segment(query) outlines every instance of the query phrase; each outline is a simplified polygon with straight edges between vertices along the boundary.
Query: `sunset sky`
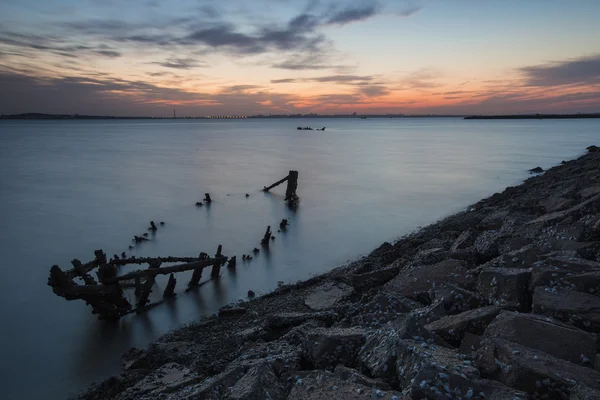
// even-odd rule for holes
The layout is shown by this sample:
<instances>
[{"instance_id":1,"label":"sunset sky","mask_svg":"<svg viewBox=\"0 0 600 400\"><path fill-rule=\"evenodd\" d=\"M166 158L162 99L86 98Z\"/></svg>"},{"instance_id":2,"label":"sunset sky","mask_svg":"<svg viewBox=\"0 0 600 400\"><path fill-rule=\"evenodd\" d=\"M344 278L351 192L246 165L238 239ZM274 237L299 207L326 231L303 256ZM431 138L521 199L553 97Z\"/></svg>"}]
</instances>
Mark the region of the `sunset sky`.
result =
<instances>
[{"instance_id":1,"label":"sunset sky","mask_svg":"<svg viewBox=\"0 0 600 400\"><path fill-rule=\"evenodd\" d=\"M179 116L274 113L360 113L457 114L555 112L600 112L600 0L352 0L209 0L1 0L0 5L0 113L42 112L71 114L169 116L175 108Z\"/></svg>"}]
</instances>

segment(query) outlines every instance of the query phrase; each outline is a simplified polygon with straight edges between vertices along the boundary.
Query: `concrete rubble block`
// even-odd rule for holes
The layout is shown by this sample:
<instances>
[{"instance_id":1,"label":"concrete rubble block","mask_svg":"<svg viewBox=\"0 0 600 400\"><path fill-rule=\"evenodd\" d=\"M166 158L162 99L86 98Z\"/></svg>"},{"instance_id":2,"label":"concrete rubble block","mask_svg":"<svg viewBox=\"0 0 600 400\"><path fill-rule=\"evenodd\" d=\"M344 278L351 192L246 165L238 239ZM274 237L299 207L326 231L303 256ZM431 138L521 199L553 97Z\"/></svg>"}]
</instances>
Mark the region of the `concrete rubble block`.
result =
<instances>
[{"instance_id":1,"label":"concrete rubble block","mask_svg":"<svg viewBox=\"0 0 600 400\"><path fill-rule=\"evenodd\" d=\"M432 301L432 304L441 304L445 313L448 315L460 314L459 313L486 305L485 300L475 292L469 291L452 284L448 284L446 285L438 286L430 291L430 297Z\"/></svg>"},{"instance_id":2,"label":"concrete rubble block","mask_svg":"<svg viewBox=\"0 0 600 400\"><path fill-rule=\"evenodd\" d=\"M502 311L498 316L487 328L483 336L484 340L495 338L502 339L535 349L576 364L593 367L593 361L597 355L596 342L596 335L584 331L551 318L532 314L525 314L506 311Z\"/></svg>"},{"instance_id":3,"label":"concrete rubble block","mask_svg":"<svg viewBox=\"0 0 600 400\"><path fill-rule=\"evenodd\" d=\"M202 377L180 364L174 363L168 363L157 369L152 372L139 381L133 386L122 392L116 399L138 398L145 395L157 396L164 393L170 393L175 392L180 388L192 385L202 380Z\"/></svg>"},{"instance_id":4,"label":"concrete rubble block","mask_svg":"<svg viewBox=\"0 0 600 400\"><path fill-rule=\"evenodd\" d=\"M431 266L422 266L409 270L404 271L385 285L387 291L419 301L430 302L429 291L437 286L445 284L455 284L460 287L467 288L471 287L474 283L474 276L456 260L447 260Z\"/></svg>"},{"instance_id":5,"label":"concrete rubble block","mask_svg":"<svg viewBox=\"0 0 600 400\"><path fill-rule=\"evenodd\" d=\"M387 267L364 273L356 274L351 277L351 281L354 288L358 290L366 290L380 286L397 276L401 268L398 262L394 262L393 264Z\"/></svg>"},{"instance_id":6,"label":"concrete rubble block","mask_svg":"<svg viewBox=\"0 0 600 400\"><path fill-rule=\"evenodd\" d=\"M510 212L507 210L501 210L490 213L485 217L483 219L478 225L478 229L483 230L499 230L503 225Z\"/></svg>"},{"instance_id":7,"label":"concrete rubble block","mask_svg":"<svg viewBox=\"0 0 600 400\"><path fill-rule=\"evenodd\" d=\"M600 297L594 295L573 290L559 290L552 288L538 286L534 291L533 300L533 312L555 318L561 321L570 323L575 326L587 331L595 333L600 333Z\"/></svg>"},{"instance_id":8,"label":"concrete rubble block","mask_svg":"<svg viewBox=\"0 0 600 400\"><path fill-rule=\"evenodd\" d=\"M266 398L273 400L281 400L285 399L285 388L279 381L272 368L267 364L261 364L252 368L240 379L232 387L228 388L226 398L229 400L261 400Z\"/></svg>"},{"instance_id":9,"label":"concrete rubble block","mask_svg":"<svg viewBox=\"0 0 600 400\"><path fill-rule=\"evenodd\" d=\"M497 382L482 379L472 361L464 359L455 351L438 346L425 344L419 341L409 340L400 340L397 347L398 357L396 364L396 370L400 386L407 397L411 399L482 399L527 399L526 395L520 391L509 388Z\"/></svg>"},{"instance_id":10,"label":"concrete rubble block","mask_svg":"<svg viewBox=\"0 0 600 400\"><path fill-rule=\"evenodd\" d=\"M480 346L482 338L482 336L473 334L469 332L465 332L463 339L460 345L459 350L461 353L475 358L476 352Z\"/></svg>"},{"instance_id":11,"label":"concrete rubble block","mask_svg":"<svg viewBox=\"0 0 600 400\"><path fill-rule=\"evenodd\" d=\"M454 242L450 248L450 251L453 252L471 247L475 241L475 234L472 230L468 230L461 233Z\"/></svg>"},{"instance_id":12,"label":"concrete rubble block","mask_svg":"<svg viewBox=\"0 0 600 400\"><path fill-rule=\"evenodd\" d=\"M395 364L398 358L398 351L397 347L400 340L405 339L416 339L420 340L424 343L434 343L434 339L431 333L421 326L416 316L412 315L407 315L398 320L390 322L383 327L368 335L366 343L362 348L358 356L358 366L360 370L366 372L370 376L382 379L391 384L397 383L398 379L396 372Z\"/></svg>"},{"instance_id":13,"label":"concrete rubble block","mask_svg":"<svg viewBox=\"0 0 600 400\"><path fill-rule=\"evenodd\" d=\"M277 313L269 315L266 322L266 327L270 329L278 329L287 328L300 325L305 322L311 320L315 320L322 321L329 325L330 325L339 318L338 314L332 311L321 311L319 312L297 312Z\"/></svg>"},{"instance_id":14,"label":"concrete rubble block","mask_svg":"<svg viewBox=\"0 0 600 400\"><path fill-rule=\"evenodd\" d=\"M351 326L380 327L390 321L398 319L402 315L420 307L421 304L407 298L391 294L385 291L378 290L376 294L358 303L351 305L346 313L346 319Z\"/></svg>"},{"instance_id":15,"label":"concrete rubble block","mask_svg":"<svg viewBox=\"0 0 600 400\"><path fill-rule=\"evenodd\" d=\"M268 365L278 376L291 371L299 369L303 358L303 354L301 346L290 343L282 339L268 342L260 342L253 346L248 348L237 358L229 364L238 367L242 367L245 371L259 365Z\"/></svg>"},{"instance_id":16,"label":"concrete rubble block","mask_svg":"<svg viewBox=\"0 0 600 400\"><path fill-rule=\"evenodd\" d=\"M571 396L570 394L569 400L596 400L600 399L600 390L596 390L583 385L578 385L575 389L571 391Z\"/></svg>"},{"instance_id":17,"label":"concrete rubble block","mask_svg":"<svg viewBox=\"0 0 600 400\"><path fill-rule=\"evenodd\" d=\"M477 284L477 291L492 304L523 311L529 310L531 305L531 297L528 288L532 273L531 269L505 268L489 268L483 270L479 276Z\"/></svg>"},{"instance_id":18,"label":"concrete rubble block","mask_svg":"<svg viewBox=\"0 0 600 400\"><path fill-rule=\"evenodd\" d=\"M500 251L499 247L506 238L506 236L495 230L488 230L481 233L475 240L474 247L478 254L479 259L483 262L491 260L497 257Z\"/></svg>"},{"instance_id":19,"label":"concrete rubble block","mask_svg":"<svg viewBox=\"0 0 600 400\"><path fill-rule=\"evenodd\" d=\"M343 299L348 296L353 292L353 288L342 283L334 282L328 282L314 289L305 299L305 304L310 308L314 310L324 310L332 307L339 303Z\"/></svg>"},{"instance_id":20,"label":"concrete rubble block","mask_svg":"<svg viewBox=\"0 0 600 400\"><path fill-rule=\"evenodd\" d=\"M563 210L564 209L569 208L574 204L574 200L569 198L562 197L554 197L542 199L540 202L540 206L543 207L546 213L550 213Z\"/></svg>"},{"instance_id":21,"label":"concrete rubble block","mask_svg":"<svg viewBox=\"0 0 600 400\"><path fill-rule=\"evenodd\" d=\"M483 376L499 381L510 387L529 393L533 398L548 399L569 399L570 394L575 390L577 383L598 390L600 386L600 373L592 369L570 363L552 356L544 352L501 339L492 338L483 341L482 345L478 351L477 364Z\"/></svg>"},{"instance_id":22,"label":"concrete rubble block","mask_svg":"<svg viewBox=\"0 0 600 400\"><path fill-rule=\"evenodd\" d=\"M392 400L407 399L398 392L384 389L371 382L373 381L366 377L345 379L339 374L327 371L316 370L308 372L299 372L292 380L292 388L287 398L289 400L331 400L335 399L354 400L367 400L371 399Z\"/></svg>"},{"instance_id":23,"label":"concrete rubble block","mask_svg":"<svg viewBox=\"0 0 600 400\"><path fill-rule=\"evenodd\" d=\"M217 375L202 379L199 383L194 384L182 387L175 392L171 393L167 396L157 393L155 397L142 397L124 398L118 400L142 399L140 400L150 399L165 398L169 400L186 400L191 399L214 400L224 399L229 388L234 386L246 373L246 369L239 367L232 367ZM157 397L161 395L163 397Z\"/></svg>"},{"instance_id":24,"label":"concrete rubble block","mask_svg":"<svg viewBox=\"0 0 600 400\"><path fill-rule=\"evenodd\" d=\"M600 294L600 270L596 271L587 273L569 276L565 276L563 280L564 284L576 290L583 292L597 295Z\"/></svg>"},{"instance_id":25,"label":"concrete rubble block","mask_svg":"<svg viewBox=\"0 0 600 400\"><path fill-rule=\"evenodd\" d=\"M464 312L460 314L445 317L426 325L425 328L433 333L440 336L444 340L455 347L459 347L464 337L465 332L480 335L485 331L487 326L491 323L501 311L501 308L497 306L488 306Z\"/></svg>"},{"instance_id":26,"label":"concrete rubble block","mask_svg":"<svg viewBox=\"0 0 600 400\"><path fill-rule=\"evenodd\" d=\"M359 328L318 328L313 331L308 333L303 347L304 353L314 366L319 369L332 369L338 364L349 366L355 365L358 354L366 340L366 334L364 330Z\"/></svg>"}]
</instances>

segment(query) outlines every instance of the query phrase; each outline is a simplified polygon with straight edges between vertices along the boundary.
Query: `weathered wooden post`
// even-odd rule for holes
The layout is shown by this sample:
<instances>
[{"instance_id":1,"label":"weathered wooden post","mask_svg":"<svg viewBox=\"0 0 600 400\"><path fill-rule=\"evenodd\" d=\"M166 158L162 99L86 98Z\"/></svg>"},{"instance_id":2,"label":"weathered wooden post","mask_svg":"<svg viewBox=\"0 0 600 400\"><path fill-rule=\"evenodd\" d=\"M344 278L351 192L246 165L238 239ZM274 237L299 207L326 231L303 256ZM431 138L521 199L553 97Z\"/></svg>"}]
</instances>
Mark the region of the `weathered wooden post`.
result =
<instances>
[{"instance_id":1,"label":"weathered wooden post","mask_svg":"<svg viewBox=\"0 0 600 400\"><path fill-rule=\"evenodd\" d=\"M157 227L154 222L155 221L150 221L150 225L151 225L149 229L149 230L154 231L158 230L157 229Z\"/></svg>"},{"instance_id":2,"label":"weathered wooden post","mask_svg":"<svg viewBox=\"0 0 600 400\"><path fill-rule=\"evenodd\" d=\"M296 193L297 188L298 184L298 171L290 171L289 174L288 184L287 185L285 199L283 200L287 201L289 206L296 206L299 199Z\"/></svg>"},{"instance_id":3,"label":"weathered wooden post","mask_svg":"<svg viewBox=\"0 0 600 400\"><path fill-rule=\"evenodd\" d=\"M204 202L208 204L212 202L211 198L209 193L205 193L205 197Z\"/></svg>"},{"instance_id":4,"label":"weathered wooden post","mask_svg":"<svg viewBox=\"0 0 600 400\"><path fill-rule=\"evenodd\" d=\"M220 269L222 264L221 262L216 262L213 266L211 273L211 277L214 278L218 277L220 273ZM215 258L221 258L222 256L221 251L222 253L222 245L218 245L218 249Z\"/></svg>"},{"instance_id":5,"label":"weathered wooden post","mask_svg":"<svg viewBox=\"0 0 600 400\"><path fill-rule=\"evenodd\" d=\"M271 230L270 226L268 226L266 231L261 242L262 245L268 246L271 238Z\"/></svg>"},{"instance_id":6,"label":"weathered wooden post","mask_svg":"<svg viewBox=\"0 0 600 400\"><path fill-rule=\"evenodd\" d=\"M231 257L228 263L227 267L231 269L234 269L236 266L236 256L232 256L234 257Z\"/></svg>"},{"instance_id":7,"label":"weathered wooden post","mask_svg":"<svg viewBox=\"0 0 600 400\"><path fill-rule=\"evenodd\" d=\"M176 278L175 278L173 273L171 273L166 287L163 294L163 297L171 297L175 296L174 290L177 282Z\"/></svg>"},{"instance_id":8,"label":"weathered wooden post","mask_svg":"<svg viewBox=\"0 0 600 400\"><path fill-rule=\"evenodd\" d=\"M156 275L148 275L142 287L140 299L138 300L137 307L142 309L149 301L148 299L150 294L152 291L152 287L155 282ZM154 261L150 263L148 270L157 269L161 266L161 262L157 261Z\"/></svg>"}]
</instances>

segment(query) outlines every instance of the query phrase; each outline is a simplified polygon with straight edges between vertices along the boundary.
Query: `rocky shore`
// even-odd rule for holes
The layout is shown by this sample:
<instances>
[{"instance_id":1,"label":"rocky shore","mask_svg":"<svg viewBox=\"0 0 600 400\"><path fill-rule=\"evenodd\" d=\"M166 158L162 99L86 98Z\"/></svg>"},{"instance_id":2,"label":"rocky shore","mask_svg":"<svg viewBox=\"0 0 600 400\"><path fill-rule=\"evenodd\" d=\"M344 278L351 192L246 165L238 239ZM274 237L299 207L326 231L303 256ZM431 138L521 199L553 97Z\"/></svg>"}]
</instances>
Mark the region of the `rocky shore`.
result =
<instances>
[{"instance_id":1,"label":"rocky shore","mask_svg":"<svg viewBox=\"0 0 600 400\"><path fill-rule=\"evenodd\" d=\"M390 244L385 243L361 260L299 284L284 286L265 296L222 309L218 314L166 335L145 350L131 349L124 357L123 372L81 393L79 399L269 399L273 400L334 399L572 399L583 400L600 399L600 360L598 335L600 331L600 151L592 145L586 155L553 168L479 202L463 211Z\"/></svg>"}]
</instances>

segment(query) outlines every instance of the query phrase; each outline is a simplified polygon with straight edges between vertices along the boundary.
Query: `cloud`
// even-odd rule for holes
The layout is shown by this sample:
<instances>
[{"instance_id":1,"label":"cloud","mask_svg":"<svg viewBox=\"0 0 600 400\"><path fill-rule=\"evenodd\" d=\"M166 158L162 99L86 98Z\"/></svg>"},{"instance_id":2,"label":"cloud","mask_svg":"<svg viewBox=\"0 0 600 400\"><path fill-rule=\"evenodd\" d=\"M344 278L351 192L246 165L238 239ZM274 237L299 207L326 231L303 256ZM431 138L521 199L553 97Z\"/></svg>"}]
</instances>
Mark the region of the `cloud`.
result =
<instances>
[{"instance_id":1,"label":"cloud","mask_svg":"<svg viewBox=\"0 0 600 400\"><path fill-rule=\"evenodd\" d=\"M361 85L363 86L359 86L358 91L360 93L367 97L379 97L384 96L390 93L390 90L385 87L386 86L378 85Z\"/></svg>"},{"instance_id":2,"label":"cloud","mask_svg":"<svg viewBox=\"0 0 600 400\"><path fill-rule=\"evenodd\" d=\"M292 78L284 78L286 79L281 79L271 80L270 82L274 84L285 83L294 83L299 82L299 80Z\"/></svg>"},{"instance_id":3,"label":"cloud","mask_svg":"<svg viewBox=\"0 0 600 400\"><path fill-rule=\"evenodd\" d=\"M415 14L421 10L422 8L422 6L418 6L414 5L416 6L411 6L404 9L399 12L398 13L399 16L404 17L409 17Z\"/></svg>"},{"instance_id":4,"label":"cloud","mask_svg":"<svg viewBox=\"0 0 600 400\"><path fill-rule=\"evenodd\" d=\"M123 55L119 52L110 50L95 50L94 53L111 58L116 58L121 56Z\"/></svg>"},{"instance_id":5,"label":"cloud","mask_svg":"<svg viewBox=\"0 0 600 400\"><path fill-rule=\"evenodd\" d=\"M411 73L402 79L400 81L401 89L429 89L441 86L440 84L433 81L441 76L440 75L439 72L429 68L424 68L415 72Z\"/></svg>"},{"instance_id":6,"label":"cloud","mask_svg":"<svg viewBox=\"0 0 600 400\"><path fill-rule=\"evenodd\" d=\"M571 85L578 84L583 85L600 84L600 54L585 57L569 60L519 68L519 71L523 74L526 86L541 86L546 87L550 86Z\"/></svg>"},{"instance_id":7,"label":"cloud","mask_svg":"<svg viewBox=\"0 0 600 400\"><path fill-rule=\"evenodd\" d=\"M373 16L376 15L381 8L378 2L370 2L361 6L349 6L341 10L337 11L327 20L327 24L336 25L343 25L354 22L358 21L362 21L368 19Z\"/></svg>"},{"instance_id":8,"label":"cloud","mask_svg":"<svg viewBox=\"0 0 600 400\"><path fill-rule=\"evenodd\" d=\"M181 69L191 69L206 66L195 59L189 58L180 58L172 57L163 62L152 62L152 64L159 65L166 68Z\"/></svg>"}]
</instances>

